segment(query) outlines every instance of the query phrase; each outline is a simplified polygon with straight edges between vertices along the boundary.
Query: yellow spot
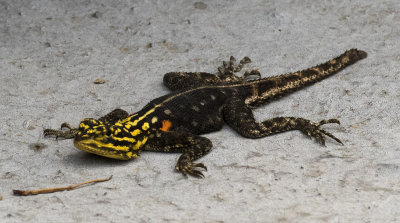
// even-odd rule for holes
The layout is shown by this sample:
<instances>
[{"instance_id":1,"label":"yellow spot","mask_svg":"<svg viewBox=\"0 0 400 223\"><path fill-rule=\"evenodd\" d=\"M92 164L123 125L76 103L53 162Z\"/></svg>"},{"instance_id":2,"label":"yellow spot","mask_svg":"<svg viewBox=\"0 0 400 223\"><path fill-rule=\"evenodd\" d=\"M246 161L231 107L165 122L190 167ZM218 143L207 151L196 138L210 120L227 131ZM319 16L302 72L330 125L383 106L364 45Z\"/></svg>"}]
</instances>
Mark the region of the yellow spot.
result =
<instances>
[{"instance_id":1,"label":"yellow spot","mask_svg":"<svg viewBox=\"0 0 400 223\"><path fill-rule=\"evenodd\" d=\"M136 136L140 134L141 132L141 130L137 129L136 129L132 132L131 133L132 136Z\"/></svg>"},{"instance_id":2,"label":"yellow spot","mask_svg":"<svg viewBox=\"0 0 400 223\"><path fill-rule=\"evenodd\" d=\"M148 138L149 137L145 137L142 141L142 143L141 141L142 145L146 143Z\"/></svg>"},{"instance_id":3,"label":"yellow spot","mask_svg":"<svg viewBox=\"0 0 400 223\"><path fill-rule=\"evenodd\" d=\"M86 129L85 130L89 128L89 126L83 123L81 123L79 127L82 128Z\"/></svg>"},{"instance_id":4,"label":"yellow spot","mask_svg":"<svg viewBox=\"0 0 400 223\"><path fill-rule=\"evenodd\" d=\"M142 128L144 131L148 130L150 126L149 127L149 123L145 122L142 126Z\"/></svg>"},{"instance_id":5,"label":"yellow spot","mask_svg":"<svg viewBox=\"0 0 400 223\"><path fill-rule=\"evenodd\" d=\"M151 123L153 124L157 122L158 120L158 118L156 116L152 118Z\"/></svg>"},{"instance_id":6,"label":"yellow spot","mask_svg":"<svg viewBox=\"0 0 400 223\"><path fill-rule=\"evenodd\" d=\"M133 153L132 152L128 152L127 154L126 152L126 156L130 158L131 158Z\"/></svg>"},{"instance_id":7,"label":"yellow spot","mask_svg":"<svg viewBox=\"0 0 400 223\"><path fill-rule=\"evenodd\" d=\"M172 123L168 120L163 120L162 125L163 126L159 129L162 131L166 131L165 132L169 130L172 125Z\"/></svg>"},{"instance_id":8,"label":"yellow spot","mask_svg":"<svg viewBox=\"0 0 400 223\"><path fill-rule=\"evenodd\" d=\"M118 122L114 124L117 126L124 126L120 123Z\"/></svg>"},{"instance_id":9,"label":"yellow spot","mask_svg":"<svg viewBox=\"0 0 400 223\"><path fill-rule=\"evenodd\" d=\"M137 158L138 156L139 155L135 153L136 154L132 154L134 155L130 158Z\"/></svg>"},{"instance_id":10,"label":"yellow spot","mask_svg":"<svg viewBox=\"0 0 400 223\"><path fill-rule=\"evenodd\" d=\"M120 131L121 133L121 129L117 128L119 129L117 129L114 131L114 135L117 135Z\"/></svg>"},{"instance_id":11,"label":"yellow spot","mask_svg":"<svg viewBox=\"0 0 400 223\"><path fill-rule=\"evenodd\" d=\"M130 152L126 153L126 155L129 159L133 158L137 158L139 156L135 153Z\"/></svg>"},{"instance_id":12,"label":"yellow spot","mask_svg":"<svg viewBox=\"0 0 400 223\"><path fill-rule=\"evenodd\" d=\"M111 136L113 140L118 141L124 141L132 143L134 143L137 141L133 138L127 137L119 137Z\"/></svg>"},{"instance_id":13,"label":"yellow spot","mask_svg":"<svg viewBox=\"0 0 400 223\"><path fill-rule=\"evenodd\" d=\"M142 145L141 141L139 141L134 145L133 150L138 150L141 146Z\"/></svg>"},{"instance_id":14,"label":"yellow spot","mask_svg":"<svg viewBox=\"0 0 400 223\"><path fill-rule=\"evenodd\" d=\"M125 127L126 128L128 129L132 127L131 126L130 124L126 124Z\"/></svg>"}]
</instances>

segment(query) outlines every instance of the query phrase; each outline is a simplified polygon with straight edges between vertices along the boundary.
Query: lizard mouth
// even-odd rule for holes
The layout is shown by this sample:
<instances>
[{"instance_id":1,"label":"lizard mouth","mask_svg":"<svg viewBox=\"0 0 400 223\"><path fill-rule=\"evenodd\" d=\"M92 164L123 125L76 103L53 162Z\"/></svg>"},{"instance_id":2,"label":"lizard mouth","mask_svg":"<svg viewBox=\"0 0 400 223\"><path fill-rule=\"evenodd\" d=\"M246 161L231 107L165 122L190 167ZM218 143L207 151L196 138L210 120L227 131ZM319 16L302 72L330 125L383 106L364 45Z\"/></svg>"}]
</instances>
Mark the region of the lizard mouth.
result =
<instances>
[{"instance_id":1,"label":"lizard mouth","mask_svg":"<svg viewBox=\"0 0 400 223\"><path fill-rule=\"evenodd\" d=\"M93 139L89 138L85 139L78 137L77 136L74 140L74 146L80 150L98 155L105 157L122 160L129 160L138 156L137 154L132 152L128 146L117 146L111 143L104 143L100 140Z\"/></svg>"}]
</instances>

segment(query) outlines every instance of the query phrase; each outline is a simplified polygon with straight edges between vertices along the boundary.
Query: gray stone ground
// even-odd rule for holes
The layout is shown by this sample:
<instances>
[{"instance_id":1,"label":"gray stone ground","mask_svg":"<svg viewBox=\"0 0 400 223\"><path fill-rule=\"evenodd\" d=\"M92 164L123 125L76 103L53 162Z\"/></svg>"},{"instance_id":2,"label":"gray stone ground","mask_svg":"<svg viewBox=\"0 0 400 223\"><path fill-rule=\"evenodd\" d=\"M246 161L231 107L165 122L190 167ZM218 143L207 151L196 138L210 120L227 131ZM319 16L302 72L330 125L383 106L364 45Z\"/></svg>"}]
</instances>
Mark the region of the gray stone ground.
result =
<instances>
[{"instance_id":1,"label":"gray stone ground","mask_svg":"<svg viewBox=\"0 0 400 223\"><path fill-rule=\"evenodd\" d=\"M22 1L0 0L0 196L0 217L2 222L396 222L400 221L400 129L399 124L400 88L400 3L396 0L312 1L264 0L242 1L54 1L46 0ZM173 171L178 154L143 153L139 159L123 162L99 157L75 150L71 140L57 141L43 138L43 128L57 128L65 120L76 126L84 117L99 117L118 107L134 112L151 100L168 92L162 84L162 74L172 71L200 71L215 72L218 66L231 55L238 57L249 56L265 77L314 66L339 54L350 48L358 48L369 52L369 57L334 76L311 87L255 110L256 117L260 120L276 116L300 116L317 121L328 118L339 118L342 126L331 125L324 127L344 141L344 147L329 139L325 148L296 131L254 140L242 138L226 126L222 131L206 135L214 142L214 151L200 160L210 168L204 179L186 178ZM111 181L71 191L26 197L12 196L12 189L31 189L64 186L96 178L105 178L114 175ZM98 77L107 81L102 85L92 84Z\"/></svg>"}]
</instances>

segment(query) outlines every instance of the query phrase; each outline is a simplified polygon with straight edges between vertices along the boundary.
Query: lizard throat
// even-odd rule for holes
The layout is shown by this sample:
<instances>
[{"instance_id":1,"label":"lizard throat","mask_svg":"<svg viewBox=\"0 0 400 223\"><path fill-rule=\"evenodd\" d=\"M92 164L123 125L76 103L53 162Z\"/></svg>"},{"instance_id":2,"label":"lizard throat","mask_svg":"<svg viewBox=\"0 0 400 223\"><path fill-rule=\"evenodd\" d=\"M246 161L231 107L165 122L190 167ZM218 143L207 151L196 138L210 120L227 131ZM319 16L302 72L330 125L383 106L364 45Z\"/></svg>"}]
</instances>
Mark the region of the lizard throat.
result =
<instances>
[{"instance_id":1,"label":"lizard throat","mask_svg":"<svg viewBox=\"0 0 400 223\"><path fill-rule=\"evenodd\" d=\"M130 159L138 157L139 150L138 149L141 145L140 141L132 147L134 147L132 150L131 146L118 146L112 143L104 143L99 140L91 139L79 139L75 138L74 142L74 146L80 150L98 155L110 158L122 160L130 160ZM134 148L137 147L136 149Z\"/></svg>"}]
</instances>

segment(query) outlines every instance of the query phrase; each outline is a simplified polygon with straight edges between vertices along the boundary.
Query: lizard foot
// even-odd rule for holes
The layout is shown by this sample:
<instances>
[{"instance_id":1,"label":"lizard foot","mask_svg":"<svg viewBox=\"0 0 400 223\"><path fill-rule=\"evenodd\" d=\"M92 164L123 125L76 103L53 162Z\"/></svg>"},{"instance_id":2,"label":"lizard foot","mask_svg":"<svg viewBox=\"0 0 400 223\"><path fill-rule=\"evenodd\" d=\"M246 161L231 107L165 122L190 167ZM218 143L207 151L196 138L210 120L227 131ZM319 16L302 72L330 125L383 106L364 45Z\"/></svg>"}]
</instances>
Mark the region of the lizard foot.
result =
<instances>
[{"instance_id":1,"label":"lizard foot","mask_svg":"<svg viewBox=\"0 0 400 223\"><path fill-rule=\"evenodd\" d=\"M235 65L236 60L232 55L229 62L223 61L223 66L218 68L219 73L222 75L226 75L230 76L237 72L241 71L241 70L245 64L250 63L251 61L249 57L245 57L241 60L240 61L238 65Z\"/></svg>"},{"instance_id":2,"label":"lizard foot","mask_svg":"<svg viewBox=\"0 0 400 223\"><path fill-rule=\"evenodd\" d=\"M55 137L57 141L58 137L59 138L67 139L74 138L78 131L79 130L73 127L69 124L68 123L64 123L61 125L61 130L51 129L45 129L44 132L44 136L47 137ZM70 129L66 131L62 130L64 128Z\"/></svg>"},{"instance_id":3,"label":"lizard foot","mask_svg":"<svg viewBox=\"0 0 400 223\"><path fill-rule=\"evenodd\" d=\"M223 66L219 67L218 68L219 75L227 80L233 80L245 82L253 80L261 79L261 75L259 71L255 69L250 71L246 71L243 75L242 77L236 76L234 73L240 72L245 64L251 63L251 61L249 57L245 57L237 64L239 65L235 65L236 61L236 60L232 55L229 62L223 61Z\"/></svg>"},{"instance_id":4,"label":"lizard foot","mask_svg":"<svg viewBox=\"0 0 400 223\"><path fill-rule=\"evenodd\" d=\"M315 138L317 142L322 143L320 144L325 145L325 136L327 136L333 139L339 143L343 145L343 143L336 137L330 133L322 129L321 126L325 124L331 123L340 124L339 120L335 119L330 119L328 120L323 120L318 123L314 123L310 121L306 120L304 121L308 121L306 123L302 123L302 125L300 129L303 133L310 137L314 137Z\"/></svg>"},{"instance_id":5,"label":"lizard foot","mask_svg":"<svg viewBox=\"0 0 400 223\"><path fill-rule=\"evenodd\" d=\"M190 161L180 161L176 166L176 170L181 173L185 176L190 175L194 177L200 178L204 178L204 177L203 173L199 170L194 169L197 168L202 168L207 171L207 167L202 163L193 163Z\"/></svg>"}]
</instances>

